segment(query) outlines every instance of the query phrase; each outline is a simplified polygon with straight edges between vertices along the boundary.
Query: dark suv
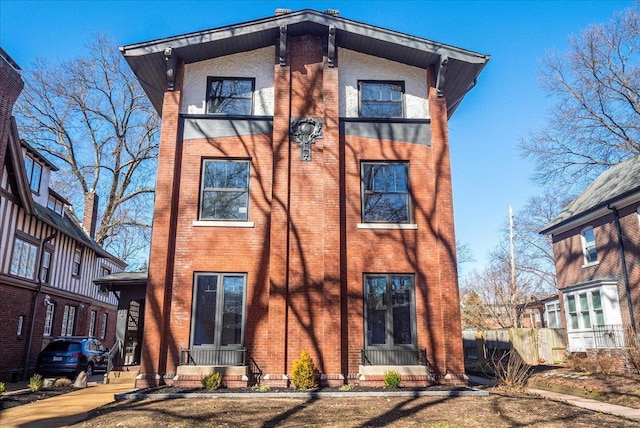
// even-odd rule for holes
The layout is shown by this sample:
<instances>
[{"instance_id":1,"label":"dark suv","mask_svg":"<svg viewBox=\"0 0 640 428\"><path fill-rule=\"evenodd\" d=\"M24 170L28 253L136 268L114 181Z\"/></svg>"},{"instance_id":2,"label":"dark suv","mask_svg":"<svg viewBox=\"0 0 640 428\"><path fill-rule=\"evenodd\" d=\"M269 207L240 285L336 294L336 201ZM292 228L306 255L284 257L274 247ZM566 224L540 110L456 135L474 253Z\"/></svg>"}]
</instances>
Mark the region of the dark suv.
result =
<instances>
[{"instance_id":1,"label":"dark suv","mask_svg":"<svg viewBox=\"0 0 640 428\"><path fill-rule=\"evenodd\" d=\"M95 371L106 371L109 357L109 353L99 341L91 337L83 337L72 336L68 337L59 337L50 342L40 353L37 361L36 372L46 377L48 375L62 375L71 377L75 377L79 372L84 370L88 376L92 376Z\"/></svg>"}]
</instances>

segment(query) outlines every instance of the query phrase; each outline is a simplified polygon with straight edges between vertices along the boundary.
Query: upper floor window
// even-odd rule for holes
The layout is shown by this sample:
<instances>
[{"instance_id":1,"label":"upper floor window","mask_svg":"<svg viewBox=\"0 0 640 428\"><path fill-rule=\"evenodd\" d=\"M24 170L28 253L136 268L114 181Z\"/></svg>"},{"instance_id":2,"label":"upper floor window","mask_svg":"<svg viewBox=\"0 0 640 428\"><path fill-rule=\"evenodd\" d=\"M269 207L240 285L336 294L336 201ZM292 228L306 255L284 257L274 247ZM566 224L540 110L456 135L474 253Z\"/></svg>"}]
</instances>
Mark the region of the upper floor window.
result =
<instances>
[{"instance_id":1,"label":"upper floor window","mask_svg":"<svg viewBox=\"0 0 640 428\"><path fill-rule=\"evenodd\" d=\"M255 79L243 78L208 77L207 82L207 114L236 115L251 115L254 86Z\"/></svg>"},{"instance_id":2,"label":"upper floor window","mask_svg":"<svg viewBox=\"0 0 640 428\"><path fill-rule=\"evenodd\" d=\"M80 248L75 248L73 258L72 275L75 276L79 276L81 272L82 253L82 249Z\"/></svg>"},{"instance_id":3,"label":"upper floor window","mask_svg":"<svg viewBox=\"0 0 640 428\"><path fill-rule=\"evenodd\" d=\"M593 227L587 227L581 231L581 238L584 257L584 265L595 263L598 261L594 230Z\"/></svg>"},{"instance_id":4,"label":"upper floor window","mask_svg":"<svg viewBox=\"0 0 640 428\"><path fill-rule=\"evenodd\" d=\"M200 202L200 220L248 220L249 180L249 161L229 160L209 160L203 160Z\"/></svg>"},{"instance_id":5,"label":"upper floor window","mask_svg":"<svg viewBox=\"0 0 640 428\"><path fill-rule=\"evenodd\" d=\"M403 101L404 87L404 82L398 81L359 81L360 108L360 117L383 118L400 118L404 117L404 105Z\"/></svg>"},{"instance_id":6,"label":"upper floor window","mask_svg":"<svg viewBox=\"0 0 640 428\"><path fill-rule=\"evenodd\" d=\"M27 178L28 178L31 190L35 192L39 192L42 170L42 166L36 161L31 157L27 155L25 158L25 167Z\"/></svg>"},{"instance_id":7,"label":"upper floor window","mask_svg":"<svg viewBox=\"0 0 640 428\"><path fill-rule=\"evenodd\" d=\"M29 279L33 279L36 268L36 262L38 250L38 246L23 239L16 237L14 242L14 246L10 270L10 274Z\"/></svg>"},{"instance_id":8,"label":"upper floor window","mask_svg":"<svg viewBox=\"0 0 640 428\"><path fill-rule=\"evenodd\" d=\"M63 203L58 199L51 195L49 195L47 203L47 208L61 215L62 215L63 207Z\"/></svg>"},{"instance_id":9,"label":"upper floor window","mask_svg":"<svg viewBox=\"0 0 640 428\"><path fill-rule=\"evenodd\" d=\"M50 279L51 259L52 261L53 250L50 248L45 248L42 254L41 268L40 275L40 280L44 283L49 283Z\"/></svg>"},{"instance_id":10,"label":"upper floor window","mask_svg":"<svg viewBox=\"0 0 640 428\"><path fill-rule=\"evenodd\" d=\"M408 162L363 162L361 166L362 192L362 214L363 222L404 223L410 223L410 207L408 167Z\"/></svg>"}]
</instances>

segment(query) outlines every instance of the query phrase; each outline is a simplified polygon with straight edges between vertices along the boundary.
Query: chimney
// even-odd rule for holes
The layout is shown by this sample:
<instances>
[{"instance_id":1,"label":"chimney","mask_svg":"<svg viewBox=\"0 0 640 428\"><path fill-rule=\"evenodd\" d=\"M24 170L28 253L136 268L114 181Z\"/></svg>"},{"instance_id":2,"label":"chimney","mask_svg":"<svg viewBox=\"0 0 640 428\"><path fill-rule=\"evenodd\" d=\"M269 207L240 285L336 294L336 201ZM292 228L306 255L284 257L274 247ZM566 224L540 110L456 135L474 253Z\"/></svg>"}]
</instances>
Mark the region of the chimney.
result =
<instances>
[{"instance_id":1,"label":"chimney","mask_svg":"<svg viewBox=\"0 0 640 428\"><path fill-rule=\"evenodd\" d=\"M89 235L93 239L95 239L95 235L97 219L98 203L98 197L93 189L85 194L84 199L84 211L82 224L84 229Z\"/></svg>"}]
</instances>

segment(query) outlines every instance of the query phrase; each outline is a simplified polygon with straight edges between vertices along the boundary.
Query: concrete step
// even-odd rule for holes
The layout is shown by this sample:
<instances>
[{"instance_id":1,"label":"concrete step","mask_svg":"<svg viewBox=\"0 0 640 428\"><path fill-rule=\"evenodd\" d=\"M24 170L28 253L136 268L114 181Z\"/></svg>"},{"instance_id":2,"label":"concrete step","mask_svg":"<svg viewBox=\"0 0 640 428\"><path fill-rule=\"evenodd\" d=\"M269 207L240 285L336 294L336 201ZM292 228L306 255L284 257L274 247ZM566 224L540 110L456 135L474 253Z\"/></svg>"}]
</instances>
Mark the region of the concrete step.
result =
<instances>
[{"instance_id":1,"label":"concrete step","mask_svg":"<svg viewBox=\"0 0 640 428\"><path fill-rule=\"evenodd\" d=\"M130 384L133 386L135 383L135 379L138 374L138 370L133 371L110 371L108 378L108 383L113 384Z\"/></svg>"}]
</instances>

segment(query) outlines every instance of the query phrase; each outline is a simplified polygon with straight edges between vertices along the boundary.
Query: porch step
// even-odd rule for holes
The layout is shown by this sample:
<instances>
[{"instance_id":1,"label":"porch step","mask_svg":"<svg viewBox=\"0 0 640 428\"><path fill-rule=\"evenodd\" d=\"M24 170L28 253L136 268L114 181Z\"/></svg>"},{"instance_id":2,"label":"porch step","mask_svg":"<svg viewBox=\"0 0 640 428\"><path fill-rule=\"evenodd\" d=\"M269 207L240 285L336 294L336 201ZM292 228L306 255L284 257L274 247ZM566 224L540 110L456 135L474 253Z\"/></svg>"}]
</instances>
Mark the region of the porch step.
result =
<instances>
[{"instance_id":1,"label":"porch step","mask_svg":"<svg viewBox=\"0 0 640 428\"><path fill-rule=\"evenodd\" d=\"M122 371L110 371L108 378L108 383L113 384L131 384L133 388L135 384L135 379L139 372L138 368L136 366L136 370Z\"/></svg>"}]
</instances>

